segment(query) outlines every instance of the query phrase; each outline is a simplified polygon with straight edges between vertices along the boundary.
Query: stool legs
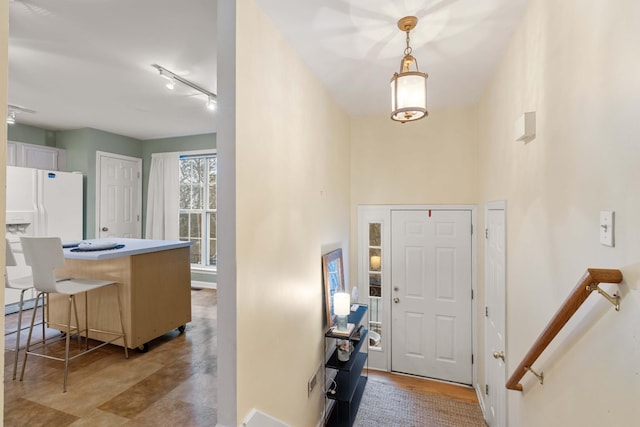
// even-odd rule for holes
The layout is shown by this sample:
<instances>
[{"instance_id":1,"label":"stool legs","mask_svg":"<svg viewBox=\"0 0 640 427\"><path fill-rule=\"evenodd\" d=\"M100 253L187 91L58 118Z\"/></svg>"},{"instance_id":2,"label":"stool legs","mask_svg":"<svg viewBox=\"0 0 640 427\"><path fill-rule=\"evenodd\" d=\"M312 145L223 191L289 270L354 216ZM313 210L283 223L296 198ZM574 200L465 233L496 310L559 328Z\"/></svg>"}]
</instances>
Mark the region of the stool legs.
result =
<instances>
[{"instance_id":1,"label":"stool legs","mask_svg":"<svg viewBox=\"0 0 640 427\"><path fill-rule=\"evenodd\" d=\"M24 298L24 293L29 289L22 289L20 296L19 305L18 324L16 334L16 341L14 361L13 375L12 379L14 380L16 379L18 359L19 355L19 348L21 335L22 325L22 321ZM37 309L37 303L34 307L34 314Z\"/></svg>"},{"instance_id":2,"label":"stool legs","mask_svg":"<svg viewBox=\"0 0 640 427\"><path fill-rule=\"evenodd\" d=\"M27 358L29 354L56 360L64 362L64 369L63 392L66 392L68 379L69 361L79 356L97 349L114 341L121 337L123 340L125 358L128 358L128 351L124 324L124 320L119 291L117 284L113 284L116 290L116 296L121 327L121 333L107 331L103 331L89 328L88 319L88 312L89 308L87 292L83 292L85 295L85 321L84 328L81 329L77 308L76 294L67 295L66 320L64 327L65 329L65 354L63 358L38 353L31 350L33 329L35 321L35 309L31 322L20 379L23 381ZM106 341L96 346L89 349L89 331L109 334L115 336L111 341ZM77 331L78 346L82 349L81 336L84 332L86 344L79 354L70 357L70 345L71 335L73 330ZM41 296L44 299L45 292L40 292L36 298L36 306ZM74 328L71 323L72 313L73 308L76 325ZM43 336L42 345L44 346L46 340L44 333L44 322L43 325Z\"/></svg>"},{"instance_id":3,"label":"stool legs","mask_svg":"<svg viewBox=\"0 0 640 427\"><path fill-rule=\"evenodd\" d=\"M39 292L36 297L34 309L32 316L27 342L25 349L24 359L21 371L20 381L23 380L26 364L27 359L31 344L33 329L35 321L36 313L39 300L42 296L43 304L44 305L44 292ZM44 325L43 328L43 335L42 337L43 343L45 338L44 333ZM44 318L43 320L43 326L44 324Z\"/></svg>"}]
</instances>

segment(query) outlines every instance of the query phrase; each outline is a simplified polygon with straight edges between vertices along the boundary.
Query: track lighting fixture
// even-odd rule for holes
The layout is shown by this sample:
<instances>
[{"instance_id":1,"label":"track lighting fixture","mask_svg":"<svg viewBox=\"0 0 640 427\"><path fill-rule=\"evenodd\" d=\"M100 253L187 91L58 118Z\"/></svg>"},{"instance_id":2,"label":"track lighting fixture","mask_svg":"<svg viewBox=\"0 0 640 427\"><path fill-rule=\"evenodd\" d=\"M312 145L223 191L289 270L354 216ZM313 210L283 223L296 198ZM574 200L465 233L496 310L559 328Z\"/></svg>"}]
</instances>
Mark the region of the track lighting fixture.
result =
<instances>
[{"instance_id":1,"label":"track lighting fixture","mask_svg":"<svg viewBox=\"0 0 640 427\"><path fill-rule=\"evenodd\" d=\"M207 97L206 108L210 110L214 110L217 102L217 95L190 81L157 64L152 64L151 66L157 69L161 77L168 80L166 87L171 90L173 90L177 82L191 88L199 92Z\"/></svg>"},{"instance_id":2,"label":"track lighting fixture","mask_svg":"<svg viewBox=\"0 0 640 427\"><path fill-rule=\"evenodd\" d=\"M8 124L15 124L16 120L16 113L31 113L31 114L35 113L35 111L27 108L15 105L8 104L8 112L6 122Z\"/></svg>"}]
</instances>

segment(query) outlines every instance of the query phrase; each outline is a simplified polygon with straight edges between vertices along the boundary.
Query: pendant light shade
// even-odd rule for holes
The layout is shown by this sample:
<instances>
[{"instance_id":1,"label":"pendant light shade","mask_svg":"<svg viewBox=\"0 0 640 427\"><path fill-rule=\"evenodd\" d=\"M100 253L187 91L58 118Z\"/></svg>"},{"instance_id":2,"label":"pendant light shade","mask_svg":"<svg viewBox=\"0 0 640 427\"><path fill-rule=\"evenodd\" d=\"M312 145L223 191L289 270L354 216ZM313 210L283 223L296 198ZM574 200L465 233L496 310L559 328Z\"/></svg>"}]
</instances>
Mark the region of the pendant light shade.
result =
<instances>
[{"instance_id":1,"label":"pendant light shade","mask_svg":"<svg viewBox=\"0 0 640 427\"><path fill-rule=\"evenodd\" d=\"M427 79L428 75L419 71L416 58L411 55L412 50L409 44L410 42L409 33L411 29L415 28L417 21L416 17L411 16L403 18L398 21L398 26L401 30L406 32L406 42L407 46L400 64L400 72L394 73L390 81L392 109L391 119L403 123L420 119L428 115L427 108ZM415 70L410 69L415 65Z\"/></svg>"}]
</instances>

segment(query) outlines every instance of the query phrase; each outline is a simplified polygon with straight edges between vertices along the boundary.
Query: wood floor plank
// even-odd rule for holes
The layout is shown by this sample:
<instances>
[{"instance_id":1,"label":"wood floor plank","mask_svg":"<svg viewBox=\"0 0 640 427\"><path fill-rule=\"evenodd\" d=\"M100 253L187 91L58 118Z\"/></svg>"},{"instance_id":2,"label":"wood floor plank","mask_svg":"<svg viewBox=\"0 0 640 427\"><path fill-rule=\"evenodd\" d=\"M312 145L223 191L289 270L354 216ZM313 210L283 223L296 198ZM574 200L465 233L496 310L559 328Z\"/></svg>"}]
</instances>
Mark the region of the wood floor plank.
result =
<instances>
[{"instance_id":1,"label":"wood floor plank","mask_svg":"<svg viewBox=\"0 0 640 427\"><path fill-rule=\"evenodd\" d=\"M441 395L453 399L470 403L478 403L476 392L473 388L466 386L442 382L414 376L392 373L369 369L368 374L370 380L378 381L393 385L399 388L420 393Z\"/></svg>"}]
</instances>

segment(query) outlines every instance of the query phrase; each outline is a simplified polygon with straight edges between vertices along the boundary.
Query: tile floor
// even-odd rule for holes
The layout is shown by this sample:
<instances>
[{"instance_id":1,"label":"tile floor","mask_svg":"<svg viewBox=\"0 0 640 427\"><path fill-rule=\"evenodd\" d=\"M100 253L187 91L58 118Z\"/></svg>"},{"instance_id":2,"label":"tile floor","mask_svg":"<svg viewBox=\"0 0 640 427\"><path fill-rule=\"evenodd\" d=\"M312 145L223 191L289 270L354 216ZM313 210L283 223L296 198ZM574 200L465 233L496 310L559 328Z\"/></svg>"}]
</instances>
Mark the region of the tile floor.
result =
<instances>
[{"instance_id":1,"label":"tile floor","mask_svg":"<svg viewBox=\"0 0 640 427\"><path fill-rule=\"evenodd\" d=\"M215 426L217 401L216 372L216 323L217 311L215 290L193 290L192 295L192 320L183 334L173 331L151 342L147 354L131 350L127 361L120 346L107 346L71 362L70 366L67 393L62 393L63 363L35 357L29 357L23 381L12 381L14 351L5 350L5 378L4 385L5 399L4 426L117 426L121 425L150 426ZM17 324L17 315L6 316L7 330L14 330ZM5 337L6 349L15 347L15 334ZM26 330L21 337L22 343L26 343ZM57 351L63 350L65 346L56 344ZM20 356L18 371L19 379L22 360ZM49 330L48 335L58 333ZM31 316L30 310L27 315L29 321Z\"/></svg>"}]
</instances>

